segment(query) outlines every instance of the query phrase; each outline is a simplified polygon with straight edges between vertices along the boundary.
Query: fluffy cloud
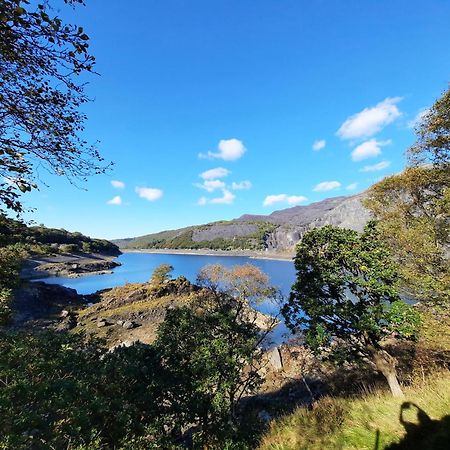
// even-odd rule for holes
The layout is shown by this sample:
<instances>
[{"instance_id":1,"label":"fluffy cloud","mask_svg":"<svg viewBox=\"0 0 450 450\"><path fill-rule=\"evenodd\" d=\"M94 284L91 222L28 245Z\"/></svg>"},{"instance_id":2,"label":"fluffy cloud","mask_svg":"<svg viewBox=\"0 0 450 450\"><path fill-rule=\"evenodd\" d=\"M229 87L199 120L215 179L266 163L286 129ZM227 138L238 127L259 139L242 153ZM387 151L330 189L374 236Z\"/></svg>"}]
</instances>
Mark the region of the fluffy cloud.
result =
<instances>
[{"instance_id":1,"label":"fluffy cloud","mask_svg":"<svg viewBox=\"0 0 450 450\"><path fill-rule=\"evenodd\" d=\"M420 124L425 116L429 113L429 109L425 109L427 108L420 110L413 119L408 122L408 128L414 129L414 128Z\"/></svg>"},{"instance_id":2,"label":"fluffy cloud","mask_svg":"<svg viewBox=\"0 0 450 450\"><path fill-rule=\"evenodd\" d=\"M226 140L224 139L219 141L218 148L218 152L212 152L210 151L206 154L200 153L198 156L203 159L212 159L216 158L225 160L226 161L233 161L241 158L246 151L246 149L242 141L234 138Z\"/></svg>"},{"instance_id":3,"label":"fluffy cloud","mask_svg":"<svg viewBox=\"0 0 450 450\"><path fill-rule=\"evenodd\" d=\"M117 180L112 180L111 183L112 186L117 189L121 189L125 188L125 183L121 181Z\"/></svg>"},{"instance_id":4,"label":"fluffy cloud","mask_svg":"<svg viewBox=\"0 0 450 450\"><path fill-rule=\"evenodd\" d=\"M265 198L263 202L263 206L270 206L277 203L286 203L290 205L294 205L302 202L307 201L307 198L303 196L298 196L292 195L290 196L286 194L279 194L275 195L269 195Z\"/></svg>"},{"instance_id":5,"label":"fluffy cloud","mask_svg":"<svg viewBox=\"0 0 450 450\"><path fill-rule=\"evenodd\" d=\"M378 141L375 139L371 139L357 146L352 152L351 157L353 161L360 161L366 159L375 157L381 154L381 147L387 145L391 144L391 140L382 141Z\"/></svg>"},{"instance_id":6,"label":"fluffy cloud","mask_svg":"<svg viewBox=\"0 0 450 450\"><path fill-rule=\"evenodd\" d=\"M341 183L337 181L325 181L316 185L313 189L313 191L319 192L323 192L333 190L341 187Z\"/></svg>"},{"instance_id":7,"label":"fluffy cloud","mask_svg":"<svg viewBox=\"0 0 450 450\"><path fill-rule=\"evenodd\" d=\"M378 163L377 164L364 166L361 170L361 172L370 172L379 171L384 169L390 166L391 162L389 161L382 161Z\"/></svg>"},{"instance_id":8,"label":"fluffy cloud","mask_svg":"<svg viewBox=\"0 0 450 450\"><path fill-rule=\"evenodd\" d=\"M401 116L401 113L396 104L401 101L402 97L395 97L393 98L387 98L373 107L369 107L346 119L346 120L339 129L336 134L342 139L347 139L364 138L372 136L382 130L387 125L391 123Z\"/></svg>"},{"instance_id":9,"label":"fluffy cloud","mask_svg":"<svg viewBox=\"0 0 450 450\"><path fill-rule=\"evenodd\" d=\"M120 196L114 196L113 198L108 201L107 200L107 204L112 205L120 205L122 204L122 200Z\"/></svg>"},{"instance_id":10,"label":"fluffy cloud","mask_svg":"<svg viewBox=\"0 0 450 450\"><path fill-rule=\"evenodd\" d=\"M352 191L357 189L358 183L354 182L356 183L352 183L347 186L346 187L345 189L349 191Z\"/></svg>"},{"instance_id":11,"label":"fluffy cloud","mask_svg":"<svg viewBox=\"0 0 450 450\"><path fill-rule=\"evenodd\" d=\"M325 148L326 144L326 141L322 139L323 140L317 140L314 142L312 147L314 151L319 151L324 148Z\"/></svg>"},{"instance_id":12,"label":"fluffy cloud","mask_svg":"<svg viewBox=\"0 0 450 450\"><path fill-rule=\"evenodd\" d=\"M200 177L205 180L209 180L214 179L223 178L227 176L231 173L229 170L222 167L216 167L218 168L211 169L204 172L200 174Z\"/></svg>"},{"instance_id":13,"label":"fluffy cloud","mask_svg":"<svg viewBox=\"0 0 450 450\"><path fill-rule=\"evenodd\" d=\"M163 196L163 192L161 189L144 187L136 187L135 191L139 196L140 197L152 202L153 201L155 201L159 199Z\"/></svg>"},{"instance_id":14,"label":"fluffy cloud","mask_svg":"<svg viewBox=\"0 0 450 450\"><path fill-rule=\"evenodd\" d=\"M209 199L205 197L201 197L198 201L198 205L202 206L208 204L232 204L236 198L234 194L228 190L227 189L223 189L222 191L223 195L222 197L218 197L210 199Z\"/></svg>"},{"instance_id":15,"label":"fluffy cloud","mask_svg":"<svg viewBox=\"0 0 450 450\"><path fill-rule=\"evenodd\" d=\"M223 189L225 188L225 184L223 181L219 180L206 180L202 183L196 183L195 186L208 192L212 192L215 190L219 189Z\"/></svg>"},{"instance_id":16,"label":"fluffy cloud","mask_svg":"<svg viewBox=\"0 0 450 450\"><path fill-rule=\"evenodd\" d=\"M233 182L231 186L232 189L235 190L247 190L251 188L252 187L252 183L250 181L246 180L238 183L237 182Z\"/></svg>"}]
</instances>

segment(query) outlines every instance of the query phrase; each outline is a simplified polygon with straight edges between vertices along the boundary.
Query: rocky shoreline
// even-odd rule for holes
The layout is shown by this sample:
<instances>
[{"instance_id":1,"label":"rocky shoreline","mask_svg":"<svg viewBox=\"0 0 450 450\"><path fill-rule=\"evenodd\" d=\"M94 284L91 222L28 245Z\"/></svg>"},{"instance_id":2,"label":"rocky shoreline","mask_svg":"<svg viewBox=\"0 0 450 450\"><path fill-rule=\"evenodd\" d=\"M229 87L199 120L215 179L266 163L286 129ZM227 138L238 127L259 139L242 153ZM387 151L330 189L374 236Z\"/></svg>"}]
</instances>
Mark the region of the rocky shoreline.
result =
<instances>
[{"instance_id":1,"label":"rocky shoreline","mask_svg":"<svg viewBox=\"0 0 450 450\"><path fill-rule=\"evenodd\" d=\"M194 255L203 256L220 256L243 257L248 257L252 259L263 259L272 260L291 261L295 257L293 253L270 252L245 250L224 250L202 249L131 249L121 248L122 253L139 253L162 254Z\"/></svg>"},{"instance_id":2,"label":"rocky shoreline","mask_svg":"<svg viewBox=\"0 0 450 450\"><path fill-rule=\"evenodd\" d=\"M112 272L112 269L121 265L119 262L115 261L116 256L103 255L97 254L64 254L66 255L42 256L32 257L26 261L21 270L20 277L27 280L47 278L53 276L75 278L87 275L91 275L108 274Z\"/></svg>"}]
</instances>

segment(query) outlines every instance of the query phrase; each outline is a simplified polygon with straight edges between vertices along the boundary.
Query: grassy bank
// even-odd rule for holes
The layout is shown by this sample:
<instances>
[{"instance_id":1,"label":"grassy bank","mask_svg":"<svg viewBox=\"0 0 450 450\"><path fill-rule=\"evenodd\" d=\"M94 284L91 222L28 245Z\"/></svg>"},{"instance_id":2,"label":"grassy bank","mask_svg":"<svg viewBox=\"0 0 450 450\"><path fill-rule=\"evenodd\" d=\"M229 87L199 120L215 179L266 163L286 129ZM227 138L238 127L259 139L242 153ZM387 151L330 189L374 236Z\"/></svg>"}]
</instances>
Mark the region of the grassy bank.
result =
<instances>
[{"instance_id":1,"label":"grassy bank","mask_svg":"<svg viewBox=\"0 0 450 450\"><path fill-rule=\"evenodd\" d=\"M399 449L403 448L426 449L447 449L450 442L450 372L440 372L424 382L420 381L405 389L405 399L394 398L387 392L375 392L358 399L324 397L315 403L311 409L299 408L291 414L274 421L262 439L258 450L340 449ZM403 424L399 421L403 404Z\"/></svg>"}]
</instances>

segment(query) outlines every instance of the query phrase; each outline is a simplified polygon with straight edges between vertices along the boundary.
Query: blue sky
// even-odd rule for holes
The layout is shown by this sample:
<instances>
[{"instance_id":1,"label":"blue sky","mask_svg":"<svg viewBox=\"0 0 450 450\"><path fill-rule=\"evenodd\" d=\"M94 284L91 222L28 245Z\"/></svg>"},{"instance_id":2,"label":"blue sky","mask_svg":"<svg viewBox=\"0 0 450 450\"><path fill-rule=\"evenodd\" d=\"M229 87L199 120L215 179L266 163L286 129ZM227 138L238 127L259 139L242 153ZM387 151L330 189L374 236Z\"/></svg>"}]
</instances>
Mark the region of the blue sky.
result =
<instances>
[{"instance_id":1,"label":"blue sky","mask_svg":"<svg viewBox=\"0 0 450 450\"><path fill-rule=\"evenodd\" d=\"M90 36L100 75L89 77L88 93L95 101L84 108L89 118L85 135L89 141L99 140L102 155L116 164L110 173L90 179L82 190L57 177L41 174L48 186L26 196L26 203L37 210L26 217L48 226L77 230L92 236L110 238L127 237L189 225L237 217L244 213L267 213L297 204L307 204L327 197L360 192L385 175L401 171L405 163L404 152L415 138L411 126L417 115L437 99L450 82L450 1L382 0L257 0L171 0L157 1L87 0L87 7L63 14L84 28Z\"/></svg>"}]
</instances>

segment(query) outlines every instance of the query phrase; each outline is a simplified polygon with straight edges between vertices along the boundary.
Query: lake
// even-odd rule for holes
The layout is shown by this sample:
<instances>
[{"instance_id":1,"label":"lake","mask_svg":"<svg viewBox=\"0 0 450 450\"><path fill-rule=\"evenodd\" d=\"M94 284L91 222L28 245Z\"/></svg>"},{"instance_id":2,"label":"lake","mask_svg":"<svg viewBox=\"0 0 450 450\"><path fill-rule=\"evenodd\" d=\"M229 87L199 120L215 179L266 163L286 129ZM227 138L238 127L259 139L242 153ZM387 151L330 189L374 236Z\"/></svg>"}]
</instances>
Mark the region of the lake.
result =
<instances>
[{"instance_id":1,"label":"lake","mask_svg":"<svg viewBox=\"0 0 450 450\"><path fill-rule=\"evenodd\" d=\"M166 263L174 267L173 277L184 275L190 282L195 282L197 274L202 267L209 264L221 264L228 267L250 263L257 266L269 276L271 284L279 288L283 295L287 296L295 279L295 269L292 261L282 260L257 259L240 256L223 256L141 253L124 253L116 259L122 265L113 269L112 274L96 275L89 275L78 278L51 277L40 280L48 283L62 285L76 290L80 294L90 294L102 289L123 285L127 283L141 283L149 280L154 269L161 264ZM278 314L278 305L268 301L255 306L261 312L271 314ZM276 328L271 338L273 342L279 343L284 340L287 330L283 323Z\"/></svg>"}]
</instances>

